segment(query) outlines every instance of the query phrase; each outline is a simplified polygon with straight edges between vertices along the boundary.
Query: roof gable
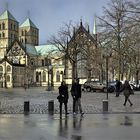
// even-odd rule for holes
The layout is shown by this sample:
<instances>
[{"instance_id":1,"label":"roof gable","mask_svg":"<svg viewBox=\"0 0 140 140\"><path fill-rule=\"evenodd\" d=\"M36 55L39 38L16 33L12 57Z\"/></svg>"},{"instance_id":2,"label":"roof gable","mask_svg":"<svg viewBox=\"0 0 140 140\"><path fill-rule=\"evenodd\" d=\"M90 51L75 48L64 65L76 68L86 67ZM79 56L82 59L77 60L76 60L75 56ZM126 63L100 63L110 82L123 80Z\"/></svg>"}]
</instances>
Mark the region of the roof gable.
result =
<instances>
[{"instance_id":1,"label":"roof gable","mask_svg":"<svg viewBox=\"0 0 140 140\"><path fill-rule=\"evenodd\" d=\"M14 43L11 44L11 46L9 46L8 50L7 48L7 53L11 50L15 43L17 43L20 48L28 55L30 56L37 55L37 52L35 46L34 46L30 44L22 44L20 41L16 40L12 42Z\"/></svg>"},{"instance_id":2,"label":"roof gable","mask_svg":"<svg viewBox=\"0 0 140 140\"><path fill-rule=\"evenodd\" d=\"M7 10L0 15L0 20L9 19L16 21L16 20L11 13Z\"/></svg>"}]
</instances>

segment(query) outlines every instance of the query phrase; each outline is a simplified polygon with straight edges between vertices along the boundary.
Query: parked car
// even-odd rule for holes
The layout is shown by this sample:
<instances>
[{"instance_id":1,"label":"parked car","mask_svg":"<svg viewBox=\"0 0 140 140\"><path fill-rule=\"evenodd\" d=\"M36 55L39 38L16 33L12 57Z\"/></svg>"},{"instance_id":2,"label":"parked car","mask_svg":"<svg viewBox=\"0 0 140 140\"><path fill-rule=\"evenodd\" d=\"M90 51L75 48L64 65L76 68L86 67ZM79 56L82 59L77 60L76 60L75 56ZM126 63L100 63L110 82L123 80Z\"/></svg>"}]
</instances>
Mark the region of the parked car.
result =
<instances>
[{"instance_id":1,"label":"parked car","mask_svg":"<svg viewBox=\"0 0 140 140\"><path fill-rule=\"evenodd\" d=\"M129 81L129 83L132 89L135 90L140 90L140 85L135 83L134 81Z\"/></svg>"},{"instance_id":2,"label":"parked car","mask_svg":"<svg viewBox=\"0 0 140 140\"><path fill-rule=\"evenodd\" d=\"M116 81L109 81L108 84L108 92L113 93L111 92L115 92L116 86Z\"/></svg>"},{"instance_id":3,"label":"parked car","mask_svg":"<svg viewBox=\"0 0 140 140\"><path fill-rule=\"evenodd\" d=\"M99 90L105 92L106 90L106 85L101 83L102 82L96 81L86 81L83 86L83 89L89 92L91 91L95 91Z\"/></svg>"}]
</instances>

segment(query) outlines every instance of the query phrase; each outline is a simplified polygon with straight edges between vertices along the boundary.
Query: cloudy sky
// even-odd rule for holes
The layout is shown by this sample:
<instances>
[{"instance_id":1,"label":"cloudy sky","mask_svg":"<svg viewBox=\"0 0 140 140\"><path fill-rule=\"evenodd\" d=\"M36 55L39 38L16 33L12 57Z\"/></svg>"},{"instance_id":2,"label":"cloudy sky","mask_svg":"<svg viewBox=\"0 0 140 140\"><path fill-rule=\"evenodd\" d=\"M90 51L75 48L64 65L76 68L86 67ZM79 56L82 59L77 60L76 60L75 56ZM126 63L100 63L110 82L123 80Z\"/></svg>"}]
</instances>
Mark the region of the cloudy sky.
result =
<instances>
[{"instance_id":1,"label":"cloudy sky","mask_svg":"<svg viewBox=\"0 0 140 140\"><path fill-rule=\"evenodd\" d=\"M40 39L40 44L46 44L51 35L57 34L58 30L62 27L63 27L64 23L68 23L71 19L73 23L78 23L82 16L83 23L88 23L90 26L90 30L91 28L92 30L93 26L94 15L101 15L102 13L102 7L106 5L109 0L0 0L0 14L6 10L6 6L8 9L20 24L29 16L30 18L39 29Z\"/></svg>"}]
</instances>

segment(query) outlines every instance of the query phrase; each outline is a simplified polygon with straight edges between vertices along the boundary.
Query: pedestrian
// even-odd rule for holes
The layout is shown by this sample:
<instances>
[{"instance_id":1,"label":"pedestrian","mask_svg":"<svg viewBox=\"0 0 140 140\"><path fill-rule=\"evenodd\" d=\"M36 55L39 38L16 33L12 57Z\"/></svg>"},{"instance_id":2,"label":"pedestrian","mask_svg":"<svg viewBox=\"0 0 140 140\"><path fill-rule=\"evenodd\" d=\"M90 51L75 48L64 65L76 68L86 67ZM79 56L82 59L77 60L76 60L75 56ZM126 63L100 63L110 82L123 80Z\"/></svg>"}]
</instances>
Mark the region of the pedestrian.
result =
<instances>
[{"instance_id":1,"label":"pedestrian","mask_svg":"<svg viewBox=\"0 0 140 140\"><path fill-rule=\"evenodd\" d=\"M115 84L116 88L116 97L119 97L120 93L120 91L122 83L117 79L116 80L116 86Z\"/></svg>"},{"instance_id":2,"label":"pedestrian","mask_svg":"<svg viewBox=\"0 0 140 140\"><path fill-rule=\"evenodd\" d=\"M68 114L67 109L68 97L69 99L68 91L68 87L64 81L63 82L62 80L61 85L58 89L59 89L59 96L57 98L60 104L59 108L60 106L60 117L62 117L62 106L64 103L65 109L65 115L67 115Z\"/></svg>"},{"instance_id":3,"label":"pedestrian","mask_svg":"<svg viewBox=\"0 0 140 140\"><path fill-rule=\"evenodd\" d=\"M125 97L125 100L123 105L126 106L127 100L130 104L131 107L133 105L129 98L130 96L133 92L134 91L130 88L132 87L130 86L128 81L126 79L122 88L123 93Z\"/></svg>"},{"instance_id":4,"label":"pedestrian","mask_svg":"<svg viewBox=\"0 0 140 140\"><path fill-rule=\"evenodd\" d=\"M71 94L73 99L73 113L75 116L78 112L79 110L81 114L82 116L84 114L82 110L81 101L81 94L82 96L81 89L81 85L79 83L79 79L75 79L75 80L72 84L71 90Z\"/></svg>"}]
</instances>

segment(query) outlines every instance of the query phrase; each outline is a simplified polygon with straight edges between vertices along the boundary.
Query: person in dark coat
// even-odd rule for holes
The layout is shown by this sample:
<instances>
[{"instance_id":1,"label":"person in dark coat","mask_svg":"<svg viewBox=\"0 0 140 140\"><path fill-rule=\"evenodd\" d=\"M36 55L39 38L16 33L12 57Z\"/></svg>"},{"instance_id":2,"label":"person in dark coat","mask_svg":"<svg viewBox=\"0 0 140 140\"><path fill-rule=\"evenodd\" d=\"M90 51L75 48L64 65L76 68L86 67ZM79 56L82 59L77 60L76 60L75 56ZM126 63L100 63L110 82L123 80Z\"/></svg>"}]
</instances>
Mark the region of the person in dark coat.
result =
<instances>
[{"instance_id":1,"label":"person in dark coat","mask_svg":"<svg viewBox=\"0 0 140 140\"><path fill-rule=\"evenodd\" d=\"M82 116L84 114L82 110L81 101L81 85L79 83L79 79L76 79L72 84L71 90L71 94L73 99L73 114L77 114L78 112L78 108Z\"/></svg>"},{"instance_id":2,"label":"person in dark coat","mask_svg":"<svg viewBox=\"0 0 140 140\"><path fill-rule=\"evenodd\" d=\"M62 115L62 105L64 102L65 110L65 115L69 114L68 113L67 110L67 105L69 96L68 93L68 87L64 81L63 82L62 80L61 85L59 88L59 96L57 97L60 104L60 118Z\"/></svg>"},{"instance_id":3,"label":"person in dark coat","mask_svg":"<svg viewBox=\"0 0 140 140\"><path fill-rule=\"evenodd\" d=\"M127 100L130 104L131 107L133 105L129 98L132 90L130 85L129 84L129 83L126 79L125 82L122 88L123 93L125 97L125 100L123 105L125 106L127 102Z\"/></svg>"},{"instance_id":4,"label":"person in dark coat","mask_svg":"<svg viewBox=\"0 0 140 140\"><path fill-rule=\"evenodd\" d=\"M119 97L120 93L120 91L122 83L117 79L116 80L116 97Z\"/></svg>"}]
</instances>

